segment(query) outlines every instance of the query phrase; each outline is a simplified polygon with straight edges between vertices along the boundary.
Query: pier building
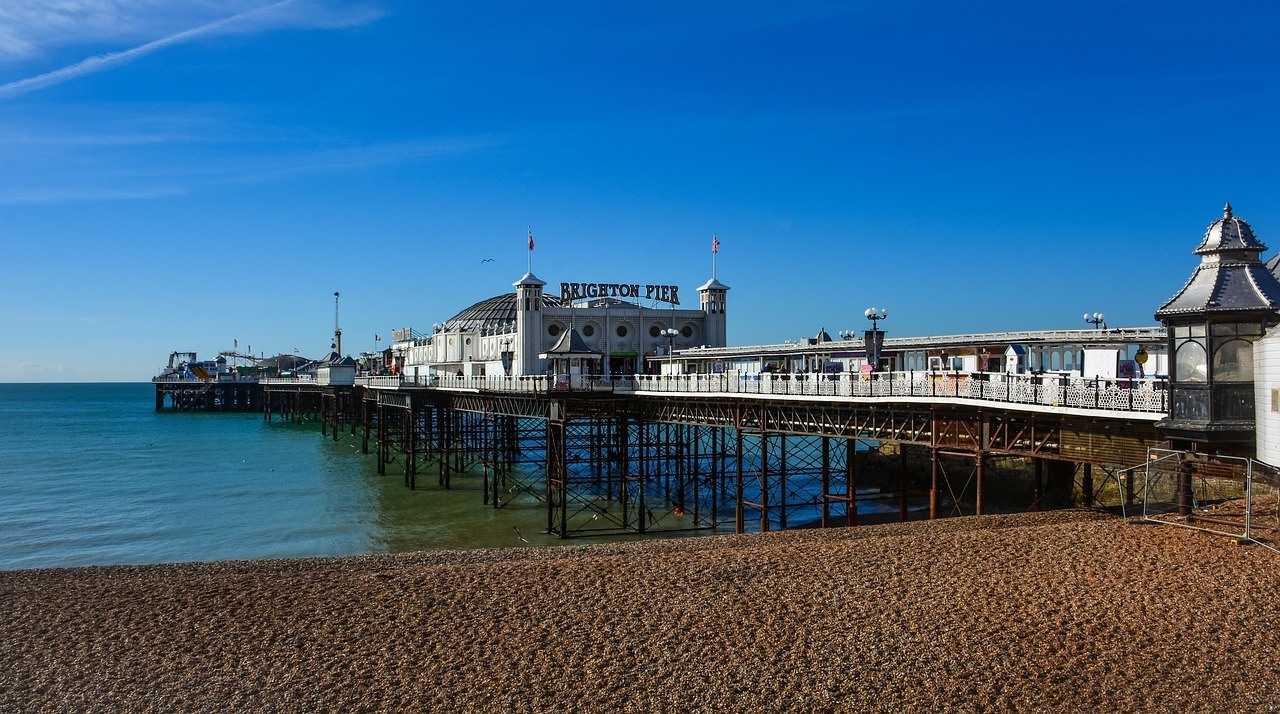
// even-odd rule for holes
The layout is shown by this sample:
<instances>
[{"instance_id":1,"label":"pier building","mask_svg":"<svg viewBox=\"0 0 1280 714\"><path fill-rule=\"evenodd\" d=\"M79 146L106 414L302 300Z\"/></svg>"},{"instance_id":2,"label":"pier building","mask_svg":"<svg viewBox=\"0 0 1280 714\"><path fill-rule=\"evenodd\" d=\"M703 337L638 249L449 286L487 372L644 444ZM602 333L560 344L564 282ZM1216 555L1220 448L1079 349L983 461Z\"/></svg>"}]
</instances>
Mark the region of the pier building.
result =
<instances>
[{"instance_id":1,"label":"pier building","mask_svg":"<svg viewBox=\"0 0 1280 714\"><path fill-rule=\"evenodd\" d=\"M399 373L410 377L459 376L465 377L545 375L554 372L556 354L564 355L572 343L577 359L562 358L566 378L610 381L627 378L646 369L646 358L693 346L725 346L728 286L713 278L698 288L699 306L683 307L680 286L661 284L582 282L561 282L550 292L548 284L529 272L513 284L516 290L477 302L422 334L410 327L393 331L393 348Z\"/></svg>"},{"instance_id":2,"label":"pier building","mask_svg":"<svg viewBox=\"0 0 1280 714\"><path fill-rule=\"evenodd\" d=\"M395 338L396 375L355 375L350 385L320 384L314 376L262 380L264 419L318 420L325 436L357 435L364 452L376 451L379 473L400 472L409 488L431 467L445 489L459 472L481 473L484 504L498 509L524 498L547 510L547 531L559 535L757 528L855 524L869 499L902 519L990 512L991 477L1012 462L1025 472L1025 490L1014 507L1036 509L1055 503L1106 504L1151 517L1253 537L1263 527L1280 536L1280 478L1274 465L1280 410L1280 261L1262 262L1265 247L1228 207L1194 250L1200 261L1181 291L1154 312L1161 325L1107 329L1095 314L1095 328L890 338L877 327L885 312L867 313L872 330L817 335L776 345L730 347L724 339L726 286L713 279L700 287L700 309L678 309L679 291L652 286L563 282L555 295L531 272L515 283L515 291L475 304L424 334L405 328ZM1266 518L1254 517L1259 494L1272 496ZM1213 510L1240 501L1247 505L1232 513Z\"/></svg>"}]
</instances>

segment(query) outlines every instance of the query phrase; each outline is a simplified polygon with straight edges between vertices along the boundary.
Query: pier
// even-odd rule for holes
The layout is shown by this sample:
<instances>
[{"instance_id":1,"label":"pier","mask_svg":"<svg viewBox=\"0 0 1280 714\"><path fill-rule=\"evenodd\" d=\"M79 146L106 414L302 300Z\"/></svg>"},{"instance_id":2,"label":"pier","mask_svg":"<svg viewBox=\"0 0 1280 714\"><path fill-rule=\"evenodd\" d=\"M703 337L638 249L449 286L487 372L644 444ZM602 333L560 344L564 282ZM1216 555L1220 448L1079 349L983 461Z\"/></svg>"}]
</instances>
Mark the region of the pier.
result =
<instances>
[{"instance_id":1,"label":"pier","mask_svg":"<svg viewBox=\"0 0 1280 714\"><path fill-rule=\"evenodd\" d=\"M500 509L518 494L529 494L547 509L547 531L565 538L585 534L731 529L768 531L806 525L856 525L864 471L874 469L877 502L894 504L899 520L986 513L991 464L1004 459L1023 459L1033 474L1024 510L1042 509L1051 493L1059 503L1075 494L1082 505L1135 498L1121 470L1146 462L1147 450L1167 443L1154 426L1167 412L1167 390L1156 382L949 372L828 375L643 375L615 382L581 379L566 385L553 378L358 376L349 388L296 379L262 379L264 419L319 420L325 435L359 437L364 453L374 452L379 473L402 472L406 487L418 488L432 469L436 487L448 488L455 474L479 470L483 479L483 505Z\"/></svg>"},{"instance_id":2,"label":"pier","mask_svg":"<svg viewBox=\"0 0 1280 714\"><path fill-rule=\"evenodd\" d=\"M1000 494L1003 509L1034 510L1060 504L1103 505L1181 524L1216 524L1248 540L1257 527L1280 532L1280 477L1271 465L1280 459L1280 368L1280 257L1262 262L1263 246L1228 204L1194 251L1202 261L1182 289L1155 311L1160 326L1110 329L1102 313L1085 313L1086 329L887 338L880 324L889 312L869 307L870 329L756 346L729 346L725 338L729 288L714 277L698 288L699 308L678 310L677 286L645 285L657 308L619 300L639 292L639 284L563 281L558 297L530 272L512 284L517 290L475 303L426 333L398 328L375 376L342 355L335 293L334 351L303 374L276 362L276 372L244 383L240 373L190 359L156 379L156 408L262 410L264 419L319 423L326 438L359 437L362 452L375 454L379 474L401 473L406 487L451 488L455 475L480 472L484 507L502 508L523 497L546 509L547 532L560 536L684 531L759 530L858 524L860 503L875 499L878 517L902 520L990 513L999 467L1015 463L1024 480ZM1270 499L1266 519L1253 519L1259 495ZM1245 503L1242 513L1210 510L1236 501Z\"/></svg>"}]
</instances>

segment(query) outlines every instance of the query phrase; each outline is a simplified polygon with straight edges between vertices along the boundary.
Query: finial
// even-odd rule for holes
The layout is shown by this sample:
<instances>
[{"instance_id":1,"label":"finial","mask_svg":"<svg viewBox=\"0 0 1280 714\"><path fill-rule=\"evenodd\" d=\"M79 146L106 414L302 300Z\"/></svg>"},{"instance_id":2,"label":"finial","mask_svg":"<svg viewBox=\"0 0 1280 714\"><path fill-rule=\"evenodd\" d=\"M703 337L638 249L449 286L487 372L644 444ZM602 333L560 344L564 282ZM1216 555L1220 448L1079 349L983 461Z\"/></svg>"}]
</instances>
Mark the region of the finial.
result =
<instances>
[{"instance_id":1,"label":"finial","mask_svg":"<svg viewBox=\"0 0 1280 714\"><path fill-rule=\"evenodd\" d=\"M1232 208L1229 202L1227 202L1224 207L1223 212L1224 210L1224 218L1231 218L1233 214L1232 213Z\"/></svg>"}]
</instances>

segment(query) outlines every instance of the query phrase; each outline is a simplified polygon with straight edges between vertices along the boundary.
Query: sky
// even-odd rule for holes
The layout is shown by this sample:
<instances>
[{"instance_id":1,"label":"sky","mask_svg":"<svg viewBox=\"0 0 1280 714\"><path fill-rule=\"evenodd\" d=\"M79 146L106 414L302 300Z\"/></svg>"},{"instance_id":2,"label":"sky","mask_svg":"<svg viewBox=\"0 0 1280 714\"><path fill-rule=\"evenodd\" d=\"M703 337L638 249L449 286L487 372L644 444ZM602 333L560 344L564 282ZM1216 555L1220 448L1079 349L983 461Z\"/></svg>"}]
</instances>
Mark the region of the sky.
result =
<instances>
[{"instance_id":1,"label":"sky","mask_svg":"<svg viewBox=\"0 0 1280 714\"><path fill-rule=\"evenodd\" d=\"M1182 286L1198 262L1192 251L1227 200L1263 242L1280 249L1280 52L1275 51L1280 4L1268 2L788 2L420 2L416 0L6 0L0 4L0 382L141 381L152 377L173 351L325 354L332 339L336 290L346 353L386 347L393 328L427 330L477 301L510 291L529 266L544 281L675 284L688 308L712 272L711 238L718 235L717 277L728 286L729 344L764 344L866 326L865 308L884 307L889 337L1087 327L1082 314L1102 311L1110 326L1154 326L1153 312Z\"/></svg>"}]
</instances>

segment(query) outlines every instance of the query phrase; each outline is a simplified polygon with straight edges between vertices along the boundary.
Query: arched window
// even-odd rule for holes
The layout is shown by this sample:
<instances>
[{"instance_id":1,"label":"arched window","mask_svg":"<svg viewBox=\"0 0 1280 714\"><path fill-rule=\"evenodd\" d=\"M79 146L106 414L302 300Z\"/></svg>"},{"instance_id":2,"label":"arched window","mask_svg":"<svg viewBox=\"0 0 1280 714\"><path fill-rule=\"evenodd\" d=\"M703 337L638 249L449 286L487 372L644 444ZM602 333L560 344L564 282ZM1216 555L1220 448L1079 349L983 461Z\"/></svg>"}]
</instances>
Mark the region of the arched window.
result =
<instances>
[{"instance_id":1,"label":"arched window","mask_svg":"<svg viewBox=\"0 0 1280 714\"><path fill-rule=\"evenodd\" d=\"M1182 343L1177 349L1174 368L1174 380L1178 382L1205 382L1207 378L1207 362L1204 347L1197 341L1189 340Z\"/></svg>"},{"instance_id":2,"label":"arched window","mask_svg":"<svg viewBox=\"0 0 1280 714\"><path fill-rule=\"evenodd\" d=\"M1246 340L1236 339L1224 343L1216 347L1213 358L1213 377L1215 381L1230 382L1248 382L1253 381L1253 343Z\"/></svg>"}]
</instances>

